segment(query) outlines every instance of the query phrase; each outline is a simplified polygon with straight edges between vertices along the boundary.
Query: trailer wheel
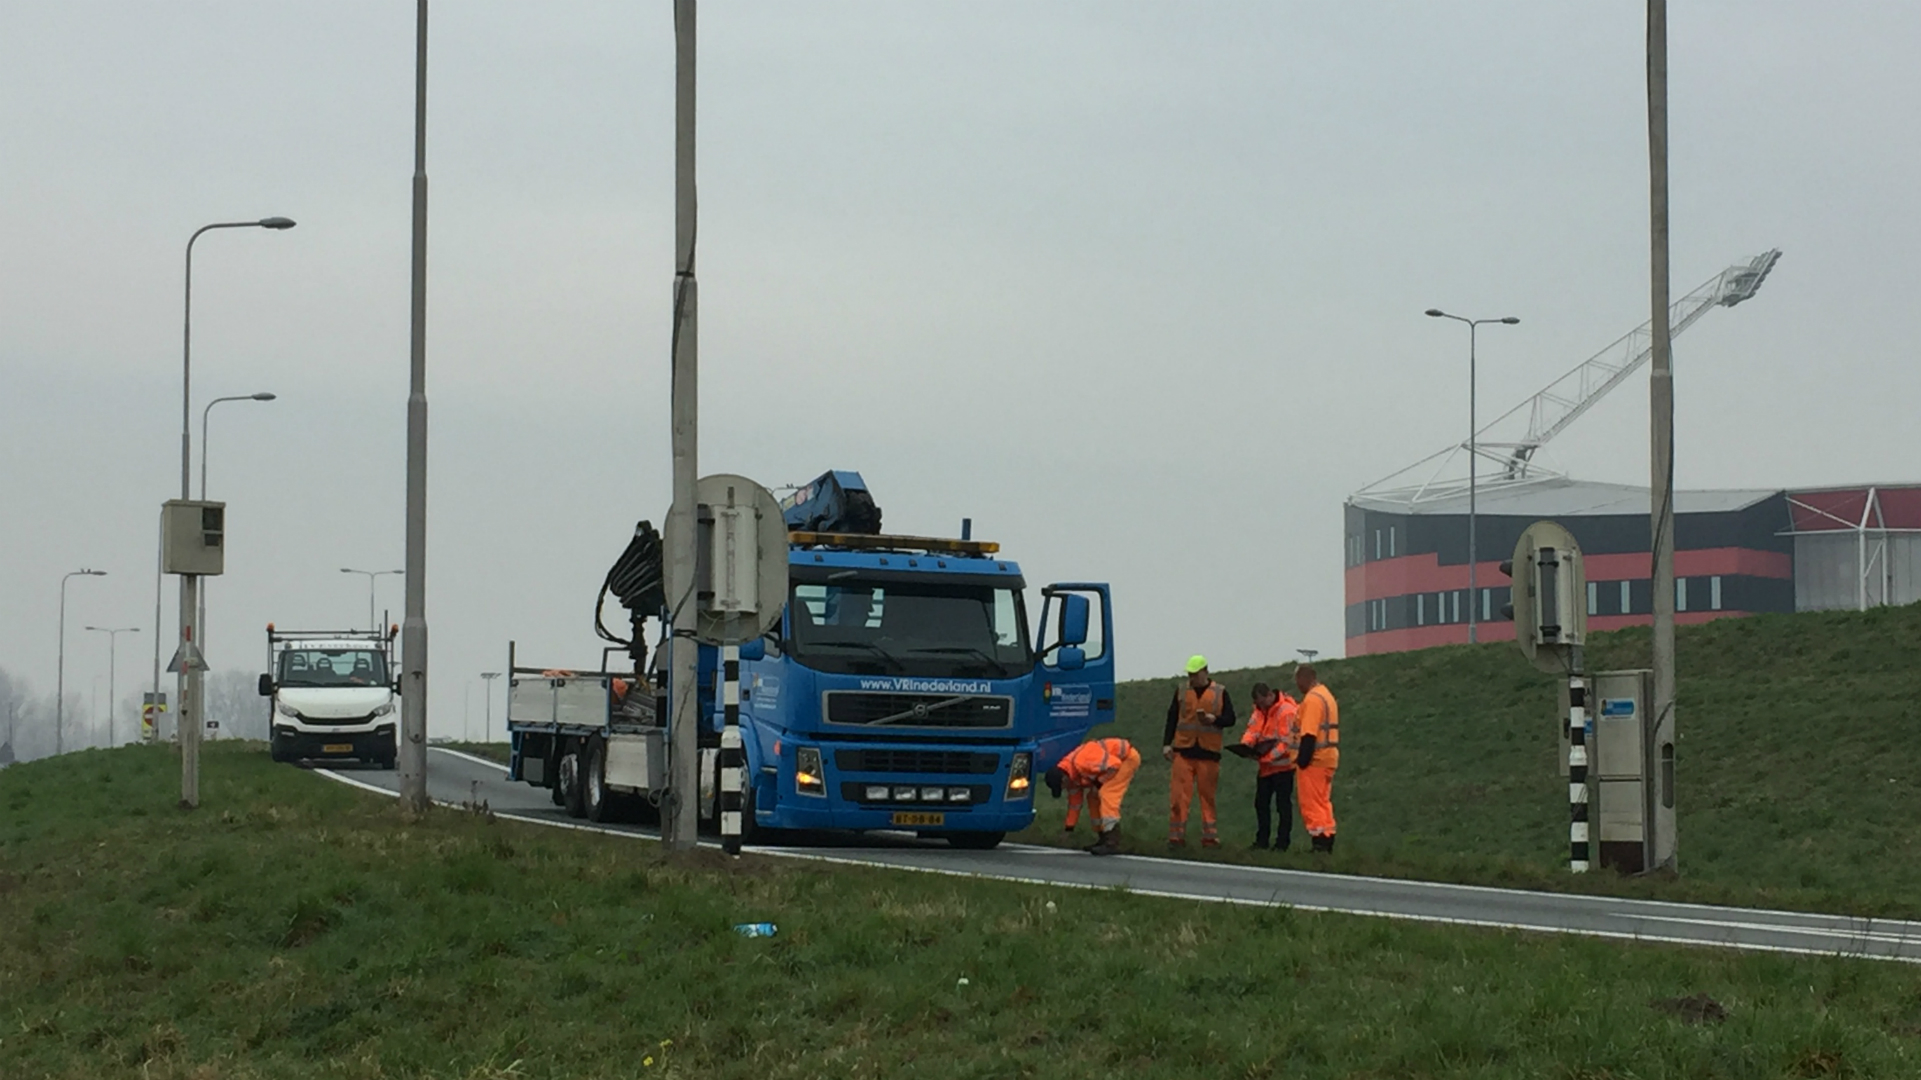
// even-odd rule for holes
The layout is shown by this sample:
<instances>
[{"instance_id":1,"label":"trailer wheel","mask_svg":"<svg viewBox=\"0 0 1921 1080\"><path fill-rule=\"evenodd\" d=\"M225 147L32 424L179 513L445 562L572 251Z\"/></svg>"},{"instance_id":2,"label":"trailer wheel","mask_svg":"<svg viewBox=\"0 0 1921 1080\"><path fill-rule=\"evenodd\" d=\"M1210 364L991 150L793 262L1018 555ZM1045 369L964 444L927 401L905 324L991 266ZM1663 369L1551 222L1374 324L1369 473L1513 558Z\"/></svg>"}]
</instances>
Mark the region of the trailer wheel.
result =
<instances>
[{"instance_id":1,"label":"trailer wheel","mask_svg":"<svg viewBox=\"0 0 1921 1080\"><path fill-rule=\"evenodd\" d=\"M1005 838L1005 832L991 831L950 832L944 836L951 847L967 850L990 850L996 848Z\"/></svg>"},{"instance_id":2,"label":"trailer wheel","mask_svg":"<svg viewBox=\"0 0 1921 1080\"><path fill-rule=\"evenodd\" d=\"M584 793L581 778L580 756L577 747L570 747L563 752L559 772L559 787L562 797L562 804L569 816L579 818L585 815Z\"/></svg>"}]
</instances>

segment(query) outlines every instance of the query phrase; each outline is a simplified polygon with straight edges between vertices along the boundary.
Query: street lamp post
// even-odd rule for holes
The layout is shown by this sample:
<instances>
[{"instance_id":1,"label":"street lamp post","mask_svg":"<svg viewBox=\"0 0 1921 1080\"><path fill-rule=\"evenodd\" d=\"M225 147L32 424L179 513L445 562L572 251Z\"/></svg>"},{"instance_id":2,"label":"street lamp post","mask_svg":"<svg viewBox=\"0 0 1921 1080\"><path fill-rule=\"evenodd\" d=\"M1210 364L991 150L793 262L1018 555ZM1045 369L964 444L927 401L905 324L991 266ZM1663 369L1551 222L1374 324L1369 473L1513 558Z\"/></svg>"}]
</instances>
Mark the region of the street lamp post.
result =
<instances>
[{"instance_id":1,"label":"street lamp post","mask_svg":"<svg viewBox=\"0 0 1921 1080\"><path fill-rule=\"evenodd\" d=\"M1472 319L1447 313L1439 309L1429 309L1424 313L1430 317L1445 318L1467 324L1470 330L1470 423L1468 446L1470 471L1468 564L1469 570L1468 595L1468 639L1470 643L1477 643L1480 599L1478 591L1477 564L1478 556L1476 531L1477 527L1478 427L1476 412L1476 333L1479 325L1494 323L1516 325L1521 320L1512 316L1494 319Z\"/></svg>"},{"instance_id":2,"label":"street lamp post","mask_svg":"<svg viewBox=\"0 0 1921 1080\"><path fill-rule=\"evenodd\" d=\"M276 400L277 395L271 392L258 392L250 395L224 396L211 400L203 410L202 438L200 454L201 467L200 474L200 499L205 502L207 495L207 474L209 451L209 436L208 419L213 406L224 402L239 401L250 401L267 402ZM207 644L206 609L207 586L203 585L200 590L199 602L196 613L199 643L204 657Z\"/></svg>"},{"instance_id":3,"label":"street lamp post","mask_svg":"<svg viewBox=\"0 0 1921 1080\"><path fill-rule=\"evenodd\" d=\"M191 235L185 250L183 321L183 372L180 499L191 499L191 274L193 246L200 236L215 229L260 228L279 231L292 228L297 223L286 217L270 217L251 221L213 223L200 227ZM183 661L176 685L176 724L182 752L182 808L197 808L199 801L199 745L201 740L202 704L199 700L204 681L200 670ZM181 574L179 610L179 638L183 651L192 644L198 619L198 575Z\"/></svg>"},{"instance_id":4,"label":"street lamp post","mask_svg":"<svg viewBox=\"0 0 1921 1080\"><path fill-rule=\"evenodd\" d=\"M117 745L116 730L114 721L117 663L117 634L122 633L138 633L140 628L106 628L87 625L86 630L92 632L103 632L109 634L110 648L109 700L109 749Z\"/></svg>"},{"instance_id":5,"label":"street lamp post","mask_svg":"<svg viewBox=\"0 0 1921 1080\"><path fill-rule=\"evenodd\" d=\"M66 585L69 578L76 576L105 576L106 572L83 568L66 574L61 579L59 625L59 639L57 670L56 709L56 756L64 751L64 630Z\"/></svg>"},{"instance_id":6,"label":"street lamp post","mask_svg":"<svg viewBox=\"0 0 1921 1080\"><path fill-rule=\"evenodd\" d=\"M503 674L502 672L495 671L480 673L480 677L485 681L485 716L482 742L486 743L490 739L491 727L491 690L492 682Z\"/></svg>"},{"instance_id":7,"label":"street lamp post","mask_svg":"<svg viewBox=\"0 0 1921 1080\"><path fill-rule=\"evenodd\" d=\"M367 577L369 584L369 626L374 632L379 633L380 629L376 614L375 580L381 575L404 575L404 569L371 571L348 568L341 568L340 572L348 574L359 574Z\"/></svg>"}]
</instances>

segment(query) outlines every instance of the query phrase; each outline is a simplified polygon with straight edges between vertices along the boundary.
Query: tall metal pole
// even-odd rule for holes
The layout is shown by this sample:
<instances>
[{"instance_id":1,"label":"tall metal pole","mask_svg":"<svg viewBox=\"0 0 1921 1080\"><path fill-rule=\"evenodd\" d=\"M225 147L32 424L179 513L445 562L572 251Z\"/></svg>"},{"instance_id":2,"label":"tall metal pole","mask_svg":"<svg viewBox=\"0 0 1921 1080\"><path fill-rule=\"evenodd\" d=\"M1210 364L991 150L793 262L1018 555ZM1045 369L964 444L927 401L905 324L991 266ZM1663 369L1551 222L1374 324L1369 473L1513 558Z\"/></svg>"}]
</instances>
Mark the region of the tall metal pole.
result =
<instances>
[{"instance_id":1,"label":"tall metal pole","mask_svg":"<svg viewBox=\"0 0 1921 1080\"><path fill-rule=\"evenodd\" d=\"M697 660L695 593L695 507L697 476L697 285L695 267L697 208L695 158L695 44L696 0L675 0L676 62L676 250L672 334L672 500L667 529L667 581L672 583L670 660L671 738L668 814L663 836L668 847L686 851L696 846L698 817Z\"/></svg>"},{"instance_id":2,"label":"tall metal pole","mask_svg":"<svg viewBox=\"0 0 1921 1080\"><path fill-rule=\"evenodd\" d=\"M1652 373L1650 378L1653 625L1652 642L1654 745L1672 745L1675 700L1674 447L1674 413L1670 313L1667 72L1667 24L1665 0L1647 0L1647 74L1651 239ZM1671 773L1663 773L1662 784L1671 780Z\"/></svg>"},{"instance_id":3,"label":"tall metal pole","mask_svg":"<svg viewBox=\"0 0 1921 1080\"><path fill-rule=\"evenodd\" d=\"M491 725L491 689L493 681L500 677L503 672L482 672L480 677L484 680L485 714L482 742L486 742L490 739Z\"/></svg>"},{"instance_id":4,"label":"tall metal pole","mask_svg":"<svg viewBox=\"0 0 1921 1080\"><path fill-rule=\"evenodd\" d=\"M116 674L117 668L117 634L122 633L138 633L140 628L107 628L88 626L84 629L90 632L103 632L109 634L110 646L109 705L108 715L109 719L109 749L117 745L116 728L114 720L114 709L117 690Z\"/></svg>"},{"instance_id":5,"label":"tall metal pole","mask_svg":"<svg viewBox=\"0 0 1921 1080\"><path fill-rule=\"evenodd\" d=\"M248 395L223 396L212 400L203 409L202 436L200 454L200 500L205 501L207 497L207 473L209 453L209 422L211 410L217 404L234 401L273 401L278 396L267 391ZM204 657L207 644L207 629L206 608L208 583L201 583L198 608L196 614L199 643Z\"/></svg>"},{"instance_id":6,"label":"tall metal pole","mask_svg":"<svg viewBox=\"0 0 1921 1080\"><path fill-rule=\"evenodd\" d=\"M1468 640L1471 645L1478 642L1478 585L1477 507L1478 454L1477 449L1477 339L1478 321L1470 321L1470 431L1469 440L1470 490L1468 554L1469 586Z\"/></svg>"},{"instance_id":7,"label":"tall metal pole","mask_svg":"<svg viewBox=\"0 0 1921 1080\"><path fill-rule=\"evenodd\" d=\"M402 805L407 812L420 813L428 807L426 763L428 628L424 611L425 589L427 446L426 347L426 303L428 180L426 170L426 121L428 0L417 0L415 160L412 188L411 372L407 414L405 611L402 633L402 720L398 759Z\"/></svg>"},{"instance_id":8,"label":"tall metal pole","mask_svg":"<svg viewBox=\"0 0 1921 1080\"><path fill-rule=\"evenodd\" d=\"M56 756L64 751L64 648L65 634L64 630L66 585L72 576L104 576L106 572L84 569L65 574L61 579L58 629L59 641L58 646L56 704Z\"/></svg>"},{"instance_id":9,"label":"tall metal pole","mask_svg":"<svg viewBox=\"0 0 1921 1080\"><path fill-rule=\"evenodd\" d=\"M163 507L156 530L156 558L154 638L154 648L152 674L152 698L150 703L153 708L154 741L158 741L160 734L161 713L158 708L160 694L161 646L164 635L161 630L162 620L164 566L164 535L165 513Z\"/></svg>"}]
</instances>

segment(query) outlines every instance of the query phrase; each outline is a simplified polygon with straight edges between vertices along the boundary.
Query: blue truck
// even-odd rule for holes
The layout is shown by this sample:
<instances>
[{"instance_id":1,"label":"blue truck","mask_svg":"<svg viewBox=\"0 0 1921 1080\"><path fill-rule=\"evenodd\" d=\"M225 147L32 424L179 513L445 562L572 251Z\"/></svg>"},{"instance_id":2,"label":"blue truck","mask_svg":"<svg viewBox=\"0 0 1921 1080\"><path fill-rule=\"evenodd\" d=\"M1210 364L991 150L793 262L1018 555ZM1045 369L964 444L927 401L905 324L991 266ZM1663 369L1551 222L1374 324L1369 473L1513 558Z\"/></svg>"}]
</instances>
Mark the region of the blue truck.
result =
<instances>
[{"instance_id":1,"label":"blue truck","mask_svg":"<svg viewBox=\"0 0 1921 1080\"><path fill-rule=\"evenodd\" d=\"M991 848L1035 819L1034 789L1041 773L1115 714L1113 612L1107 583L1065 582L1040 588L1038 619L1032 622L1022 570L964 525L960 539L890 535L881 530L881 512L858 473L834 470L795 491L780 503L788 530L789 591L777 630L740 646L740 726L747 759L744 828L749 838L777 830L906 830L968 848ZM522 665L510 643L508 711L511 778L551 789L555 803L589 820L657 820L667 780L665 718L670 716L663 647L647 663L644 629L664 614L659 535L642 521L628 549L610 571L596 607L596 631L610 642L596 671ZM721 725L718 649L702 645L699 655L699 817L716 821ZM631 636L624 638L604 627L600 613L610 592L628 609ZM632 667L623 673L607 670L622 646Z\"/></svg>"}]
</instances>

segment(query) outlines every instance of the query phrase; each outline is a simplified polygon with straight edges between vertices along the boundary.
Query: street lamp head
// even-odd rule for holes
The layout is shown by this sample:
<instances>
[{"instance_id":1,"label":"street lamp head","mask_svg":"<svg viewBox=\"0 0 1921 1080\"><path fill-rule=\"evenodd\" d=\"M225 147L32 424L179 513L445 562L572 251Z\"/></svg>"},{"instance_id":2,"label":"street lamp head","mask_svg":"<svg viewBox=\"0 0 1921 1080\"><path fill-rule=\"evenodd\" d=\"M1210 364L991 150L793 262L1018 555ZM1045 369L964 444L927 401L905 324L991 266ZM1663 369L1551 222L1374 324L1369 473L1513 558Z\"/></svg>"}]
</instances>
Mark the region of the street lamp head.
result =
<instances>
[{"instance_id":1,"label":"street lamp head","mask_svg":"<svg viewBox=\"0 0 1921 1080\"><path fill-rule=\"evenodd\" d=\"M290 218L276 216L262 219L256 223L259 227L275 230L285 230L295 227L296 223Z\"/></svg>"},{"instance_id":2,"label":"street lamp head","mask_svg":"<svg viewBox=\"0 0 1921 1080\"><path fill-rule=\"evenodd\" d=\"M108 572L88 569L83 569L79 573L89 576L106 576Z\"/></svg>"},{"instance_id":3,"label":"street lamp head","mask_svg":"<svg viewBox=\"0 0 1921 1080\"><path fill-rule=\"evenodd\" d=\"M277 399L277 394L270 392L259 392L251 395L251 399L257 401L272 401Z\"/></svg>"},{"instance_id":4,"label":"street lamp head","mask_svg":"<svg viewBox=\"0 0 1921 1080\"><path fill-rule=\"evenodd\" d=\"M1502 324L1509 325L1517 325L1520 321L1517 317L1509 316L1499 320Z\"/></svg>"},{"instance_id":5,"label":"street lamp head","mask_svg":"<svg viewBox=\"0 0 1921 1080\"><path fill-rule=\"evenodd\" d=\"M1431 308L1426 310L1425 314L1430 317L1443 317L1446 313L1437 308Z\"/></svg>"}]
</instances>

